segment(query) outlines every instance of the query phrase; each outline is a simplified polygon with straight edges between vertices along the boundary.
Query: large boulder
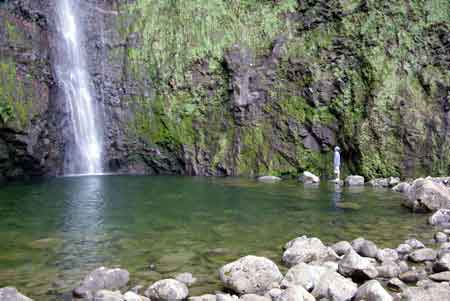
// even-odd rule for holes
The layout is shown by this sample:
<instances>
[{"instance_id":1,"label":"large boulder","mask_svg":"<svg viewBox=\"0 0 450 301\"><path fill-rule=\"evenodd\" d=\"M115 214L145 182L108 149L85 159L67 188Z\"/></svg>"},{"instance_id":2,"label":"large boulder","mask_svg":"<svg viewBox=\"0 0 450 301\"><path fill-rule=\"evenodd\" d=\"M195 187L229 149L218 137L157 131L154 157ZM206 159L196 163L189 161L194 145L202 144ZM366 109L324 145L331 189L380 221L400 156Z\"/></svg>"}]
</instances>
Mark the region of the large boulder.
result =
<instances>
[{"instance_id":1,"label":"large boulder","mask_svg":"<svg viewBox=\"0 0 450 301\"><path fill-rule=\"evenodd\" d=\"M433 301L450 300L450 290L448 284L441 284L437 285L422 287L413 287L405 289L402 295L402 301Z\"/></svg>"},{"instance_id":2,"label":"large boulder","mask_svg":"<svg viewBox=\"0 0 450 301\"><path fill-rule=\"evenodd\" d=\"M299 177L299 181L300 181L306 184L315 184L320 182L320 178L312 173L307 171L306 171Z\"/></svg>"},{"instance_id":3,"label":"large boulder","mask_svg":"<svg viewBox=\"0 0 450 301\"><path fill-rule=\"evenodd\" d=\"M23 295L19 292L18 292L16 288L12 287L3 287L5 288L0 288L0 301L31 301L33 300Z\"/></svg>"},{"instance_id":4,"label":"large boulder","mask_svg":"<svg viewBox=\"0 0 450 301\"><path fill-rule=\"evenodd\" d=\"M219 271L219 277L225 287L230 289L239 294L263 294L269 291L274 283L279 283L283 277L275 263L268 259L263 257L251 256L246 256L222 267Z\"/></svg>"},{"instance_id":5,"label":"large boulder","mask_svg":"<svg viewBox=\"0 0 450 301\"><path fill-rule=\"evenodd\" d=\"M129 281L129 272L123 269L115 268L111 269L104 267L100 267L92 272L86 276L81 285L73 290L73 294L75 297L88 299L93 297L97 291L104 290L117 290L125 286Z\"/></svg>"},{"instance_id":6,"label":"large boulder","mask_svg":"<svg viewBox=\"0 0 450 301\"><path fill-rule=\"evenodd\" d=\"M371 280L359 287L355 296L354 301L392 301L393 299L391 295L387 292L379 282L375 280Z\"/></svg>"},{"instance_id":7,"label":"large boulder","mask_svg":"<svg viewBox=\"0 0 450 301\"><path fill-rule=\"evenodd\" d=\"M312 294L317 300L324 299L335 301L347 301L351 300L357 291L357 285L349 279L342 276L336 272L328 272L323 275L320 280L318 284L313 288Z\"/></svg>"},{"instance_id":8,"label":"large boulder","mask_svg":"<svg viewBox=\"0 0 450 301\"><path fill-rule=\"evenodd\" d=\"M407 193L409 190L411 186L409 183L405 182L402 182L396 185L392 188L393 191L403 193Z\"/></svg>"},{"instance_id":9,"label":"large boulder","mask_svg":"<svg viewBox=\"0 0 450 301\"><path fill-rule=\"evenodd\" d=\"M409 254L408 259L412 261L417 263L420 262L431 261L435 260L437 256L437 252L434 250L430 248L424 248L416 250Z\"/></svg>"},{"instance_id":10,"label":"large boulder","mask_svg":"<svg viewBox=\"0 0 450 301\"><path fill-rule=\"evenodd\" d=\"M339 273L347 277L351 277L353 280L358 281L370 280L378 276L378 272L375 266L376 262L373 258L362 257L352 250L350 250L339 262L339 267L338 269Z\"/></svg>"},{"instance_id":11,"label":"large boulder","mask_svg":"<svg viewBox=\"0 0 450 301\"><path fill-rule=\"evenodd\" d=\"M347 176L344 181L346 186L360 186L364 185L365 181L364 177L363 176L355 175L349 175L351 176Z\"/></svg>"},{"instance_id":12,"label":"large boulder","mask_svg":"<svg viewBox=\"0 0 450 301\"><path fill-rule=\"evenodd\" d=\"M172 301L183 300L188 297L189 293L187 286L183 283L177 280L173 279L165 279L156 282L148 288L145 292L145 296L149 297L152 300L157 300L164 301L168 300Z\"/></svg>"},{"instance_id":13,"label":"large boulder","mask_svg":"<svg viewBox=\"0 0 450 301\"><path fill-rule=\"evenodd\" d=\"M445 186L427 179L418 179L413 182L408 192L408 199L404 202L405 206L410 208L416 212L424 212L435 211L441 209L450 209L450 190Z\"/></svg>"},{"instance_id":14,"label":"large boulder","mask_svg":"<svg viewBox=\"0 0 450 301\"><path fill-rule=\"evenodd\" d=\"M332 271L331 269L323 266L312 265L304 263L300 263L294 266L289 269L281 283L281 287L301 286L310 291L317 285L321 277L326 273Z\"/></svg>"},{"instance_id":15,"label":"large boulder","mask_svg":"<svg viewBox=\"0 0 450 301\"><path fill-rule=\"evenodd\" d=\"M450 209L439 209L439 210L435 212L432 216L429 217L429 220L428 220L431 225L440 226L450 226Z\"/></svg>"},{"instance_id":16,"label":"large boulder","mask_svg":"<svg viewBox=\"0 0 450 301\"><path fill-rule=\"evenodd\" d=\"M332 249L327 247L322 243L320 239L316 238L308 238L307 236L303 236L295 239L287 243L284 248L285 250L282 257L283 262L289 267L291 267L301 262L308 263L315 261L321 261L334 260L339 259L337 255Z\"/></svg>"}]
</instances>

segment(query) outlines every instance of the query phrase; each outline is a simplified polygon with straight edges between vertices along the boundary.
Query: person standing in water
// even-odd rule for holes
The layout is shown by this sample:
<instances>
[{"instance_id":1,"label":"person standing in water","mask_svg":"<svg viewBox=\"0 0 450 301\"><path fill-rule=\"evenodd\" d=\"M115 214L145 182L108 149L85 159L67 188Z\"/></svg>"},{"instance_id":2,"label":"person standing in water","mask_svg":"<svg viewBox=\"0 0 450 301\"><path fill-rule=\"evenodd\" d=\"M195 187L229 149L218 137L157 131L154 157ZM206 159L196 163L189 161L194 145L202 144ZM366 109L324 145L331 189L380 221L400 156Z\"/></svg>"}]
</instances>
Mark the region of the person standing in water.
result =
<instances>
[{"instance_id":1,"label":"person standing in water","mask_svg":"<svg viewBox=\"0 0 450 301\"><path fill-rule=\"evenodd\" d=\"M340 149L337 145L334 149L334 157L333 162L335 178L335 181L338 182L340 181L340 166L341 162L340 153Z\"/></svg>"}]
</instances>

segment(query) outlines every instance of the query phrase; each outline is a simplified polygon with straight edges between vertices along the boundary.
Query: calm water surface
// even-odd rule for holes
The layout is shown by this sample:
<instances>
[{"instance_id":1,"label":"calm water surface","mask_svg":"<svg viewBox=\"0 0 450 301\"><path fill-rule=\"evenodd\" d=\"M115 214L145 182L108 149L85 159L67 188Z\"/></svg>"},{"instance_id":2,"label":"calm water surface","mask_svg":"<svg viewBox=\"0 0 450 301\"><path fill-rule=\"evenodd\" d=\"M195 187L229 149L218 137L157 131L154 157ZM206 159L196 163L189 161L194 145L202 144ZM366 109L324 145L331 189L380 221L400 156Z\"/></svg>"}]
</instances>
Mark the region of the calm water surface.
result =
<instances>
[{"instance_id":1,"label":"calm water surface","mask_svg":"<svg viewBox=\"0 0 450 301\"><path fill-rule=\"evenodd\" d=\"M131 285L144 284L183 272L192 272L200 281L190 290L192 295L220 290L216 275L220 265L244 255L252 254L268 257L280 263L282 245L291 239L304 234L320 237L325 243L333 243L342 239L351 240L361 235L385 247L392 247L409 237L430 238L432 232L426 225L426 216L412 214L400 206L402 196L389 191L364 188L336 190L334 185L324 184L319 187L309 187L288 181L272 184L265 184L246 179L224 178L103 176L60 178L34 183L9 185L0 188L0 287L11 285L36 300L64 300L67 293L90 271L102 265L124 267L131 272ZM338 202L348 209L337 208Z\"/></svg>"}]
</instances>

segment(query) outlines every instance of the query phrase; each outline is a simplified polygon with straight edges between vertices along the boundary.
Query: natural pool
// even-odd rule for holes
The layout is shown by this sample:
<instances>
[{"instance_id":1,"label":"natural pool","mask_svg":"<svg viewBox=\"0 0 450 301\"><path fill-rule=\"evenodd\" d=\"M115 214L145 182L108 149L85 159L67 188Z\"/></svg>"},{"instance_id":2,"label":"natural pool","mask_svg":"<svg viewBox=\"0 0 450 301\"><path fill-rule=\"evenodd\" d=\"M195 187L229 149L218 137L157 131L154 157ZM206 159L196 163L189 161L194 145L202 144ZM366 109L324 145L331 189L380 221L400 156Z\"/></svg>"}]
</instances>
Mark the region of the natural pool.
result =
<instances>
[{"instance_id":1,"label":"natural pool","mask_svg":"<svg viewBox=\"0 0 450 301\"><path fill-rule=\"evenodd\" d=\"M343 239L351 240L361 235L384 247L393 247L408 237L431 238L432 229L426 226L426 215L415 215L400 206L402 196L387 190L366 188L337 188L332 184L324 183L320 187L304 186L292 180L271 184L259 183L253 180L234 178L105 176L57 178L33 183L7 185L0 188L0 286L16 286L20 291L36 300L70 300L70 291L90 271L102 265L123 267L130 270L132 285L148 283L183 272L191 272L200 280L191 290L191 296L220 289L216 274L217 269L225 263L247 254L267 256L279 264L284 243L300 235L316 236L329 244ZM337 208L339 202L348 209Z\"/></svg>"}]
</instances>

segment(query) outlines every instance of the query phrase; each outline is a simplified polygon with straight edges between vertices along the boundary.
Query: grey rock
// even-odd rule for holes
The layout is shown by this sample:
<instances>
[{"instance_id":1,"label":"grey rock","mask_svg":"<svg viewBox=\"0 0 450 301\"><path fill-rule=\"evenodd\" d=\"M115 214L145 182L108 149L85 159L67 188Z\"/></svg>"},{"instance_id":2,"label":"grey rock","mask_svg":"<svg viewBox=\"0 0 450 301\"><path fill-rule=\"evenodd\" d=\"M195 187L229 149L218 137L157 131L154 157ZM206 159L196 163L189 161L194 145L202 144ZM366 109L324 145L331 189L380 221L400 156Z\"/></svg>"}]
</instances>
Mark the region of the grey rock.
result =
<instances>
[{"instance_id":1,"label":"grey rock","mask_svg":"<svg viewBox=\"0 0 450 301\"><path fill-rule=\"evenodd\" d=\"M408 244L400 244L397 248L396 250L400 257L403 257L407 255L413 251L413 248Z\"/></svg>"},{"instance_id":2,"label":"grey rock","mask_svg":"<svg viewBox=\"0 0 450 301\"><path fill-rule=\"evenodd\" d=\"M285 250L282 259L285 264L289 267L291 267L301 262L308 263L315 261L323 261L334 260L339 259L337 255L332 249L327 247L322 243L320 239L316 238L309 238L306 236L302 236L290 241L285 246Z\"/></svg>"},{"instance_id":3,"label":"grey rock","mask_svg":"<svg viewBox=\"0 0 450 301\"><path fill-rule=\"evenodd\" d=\"M424 212L435 211L441 209L450 209L450 190L442 184L436 183L428 179L418 179L413 182L408 192L408 199L404 202L405 206L411 209L416 212Z\"/></svg>"},{"instance_id":4,"label":"grey rock","mask_svg":"<svg viewBox=\"0 0 450 301\"><path fill-rule=\"evenodd\" d=\"M447 236L445 233L441 232L437 232L434 237L437 243L442 243L447 242L448 237Z\"/></svg>"},{"instance_id":5,"label":"grey rock","mask_svg":"<svg viewBox=\"0 0 450 301\"><path fill-rule=\"evenodd\" d=\"M178 274L175 278L175 280L177 280L185 284L189 287L196 283L197 282L197 278L193 277L194 276L190 273L180 273L182 274Z\"/></svg>"},{"instance_id":6,"label":"grey rock","mask_svg":"<svg viewBox=\"0 0 450 301\"><path fill-rule=\"evenodd\" d=\"M123 296L125 301L150 301L150 299L144 296L139 295L136 293L131 291L127 291Z\"/></svg>"},{"instance_id":7,"label":"grey rock","mask_svg":"<svg viewBox=\"0 0 450 301\"><path fill-rule=\"evenodd\" d=\"M408 286L408 285L404 283L404 282L397 278L393 278L388 281L387 286L390 290L398 292L403 290L407 288Z\"/></svg>"},{"instance_id":8,"label":"grey rock","mask_svg":"<svg viewBox=\"0 0 450 301\"><path fill-rule=\"evenodd\" d=\"M354 251L356 251L358 254L360 250L362 245L364 244L365 240L364 238L360 237L356 239L351 242L351 245Z\"/></svg>"},{"instance_id":9,"label":"grey rock","mask_svg":"<svg viewBox=\"0 0 450 301\"><path fill-rule=\"evenodd\" d=\"M279 283L283 277L278 268L272 261L264 257L250 256L246 256L222 267L219 271L219 277L225 287L230 289L239 294L263 294L267 292L271 289L274 283Z\"/></svg>"},{"instance_id":10,"label":"grey rock","mask_svg":"<svg viewBox=\"0 0 450 301\"><path fill-rule=\"evenodd\" d=\"M299 181L300 181L306 184L316 184L320 182L320 178L312 173L307 171L306 171L300 176Z\"/></svg>"},{"instance_id":11,"label":"grey rock","mask_svg":"<svg viewBox=\"0 0 450 301\"><path fill-rule=\"evenodd\" d=\"M399 267L401 271L401 273L403 273L409 270L409 267L407 262L405 261L400 261L398 264Z\"/></svg>"},{"instance_id":12,"label":"grey rock","mask_svg":"<svg viewBox=\"0 0 450 301\"><path fill-rule=\"evenodd\" d=\"M282 180L280 177L272 176L261 176L260 178L259 176L257 180L260 182L262 182L269 183L278 182Z\"/></svg>"},{"instance_id":13,"label":"grey rock","mask_svg":"<svg viewBox=\"0 0 450 301\"><path fill-rule=\"evenodd\" d=\"M425 245L420 241L416 239L409 239L405 241L405 244L409 245L414 250L425 248Z\"/></svg>"},{"instance_id":14,"label":"grey rock","mask_svg":"<svg viewBox=\"0 0 450 301\"><path fill-rule=\"evenodd\" d=\"M95 293L94 301L123 301L125 300L123 295L118 291L100 290Z\"/></svg>"},{"instance_id":15,"label":"grey rock","mask_svg":"<svg viewBox=\"0 0 450 301\"><path fill-rule=\"evenodd\" d=\"M408 193L409 190L411 186L409 183L403 182L396 185L392 188L393 191L403 193Z\"/></svg>"},{"instance_id":16,"label":"grey rock","mask_svg":"<svg viewBox=\"0 0 450 301\"><path fill-rule=\"evenodd\" d=\"M399 258L399 256L396 250L387 248L386 248L378 251L376 256L377 260L381 262L390 261L397 261Z\"/></svg>"},{"instance_id":17,"label":"grey rock","mask_svg":"<svg viewBox=\"0 0 450 301\"><path fill-rule=\"evenodd\" d=\"M275 289L271 289L267 294L269 296L274 300L276 299L282 294L283 290L278 288L273 288Z\"/></svg>"},{"instance_id":18,"label":"grey rock","mask_svg":"<svg viewBox=\"0 0 450 301\"><path fill-rule=\"evenodd\" d=\"M345 276L350 277L354 280L358 281L363 280L367 280L372 279L378 276L378 272L375 266L376 261L372 258L362 257L352 250L350 250L339 262L339 273Z\"/></svg>"},{"instance_id":19,"label":"grey rock","mask_svg":"<svg viewBox=\"0 0 450 301\"><path fill-rule=\"evenodd\" d=\"M440 226L446 226L450 225L450 209L439 209L439 210L429 217L428 221L431 225Z\"/></svg>"},{"instance_id":20,"label":"grey rock","mask_svg":"<svg viewBox=\"0 0 450 301\"><path fill-rule=\"evenodd\" d=\"M301 286L310 291L316 286L321 278L325 273L330 272L330 269L325 267L321 266L312 265L304 263L299 263L301 264L296 265L289 269L281 283L281 287Z\"/></svg>"},{"instance_id":21,"label":"grey rock","mask_svg":"<svg viewBox=\"0 0 450 301\"><path fill-rule=\"evenodd\" d=\"M354 301L392 301L393 299L391 295L387 292L377 280L372 280L367 282L358 288L357 292L354 298Z\"/></svg>"},{"instance_id":22,"label":"grey rock","mask_svg":"<svg viewBox=\"0 0 450 301\"><path fill-rule=\"evenodd\" d=\"M189 294L189 291L186 285L183 283L174 279L164 279L156 282L148 288L145 292L145 296L149 297L152 300L168 300L173 301L178 300L182 300L187 298Z\"/></svg>"},{"instance_id":23,"label":"grey rock","mask_svg":"<svg viewBox=\"0 0 450 301\"><path fill-rule=\"evenodd\" d=\"M330 272L324 274L321 278L318 284L313 288L312 294L316 299L320 299L324 298L335 301L347 301L351 300L357 291L357 285L349 279L346 278L335 272Z\"/></svg>"},{"instance_id":24,"label":"grey rock","mask_svg":"<svg viewBox=\"0 0 450 301\"><path fill-rule=\"evenodd\" d=\"M450 271L447 271L443 272L437 273L430 275L429 274L429 279L430 279L437 282L449 282L450 280Z\"/></svg>"},{"instance_id":25,"label":"grey rock","mask_svg":"<svg viewBox=\"0 0 450 301\"><path fill-rule=\"evenodd\" d=\"M440 254L438 260L434 263L433 267L433 271L437 272L441 272L450 271L450 253L446 252L448 253L444 253Z\"/></svg>"},{"instance_id":26,"label":"grey rock","mask_svg":"<svg viewBox=\"0 0 450 301\"><path fill-rule=\"evenodd\" d=\"M216 295L208 294L207 294L200 296L196 296L190 297L189 296L188 301L216 301L217 299Z\"/></svg>"},{"instance_id":27,"label":"grey rock","mask_svg":"<svg viewBox=\"0 0 450 301\"><path fill-rule=\"evenodd\" d=\"M116 290L121 288L125 286L129 281L129 272L123 269L116 268L112 269L101 267L92 272L86 276L81 285L73 290L73 296L80 298L92 298L95 294L95 292L102 290Z\"/></svg>"},{"instance_id":28,"label":"grey rock","mask_svg":"<svg viewBox=\"0 0 450 301\"><path fill-rule=\"evenodd\" d=\"M282 292L278 297L273 300L278 301L314 301L316 300L314 296L312 295L306 290L301 286L292 286L282 291Z\"/></svg>"},{"instance_id":29,"label":"grey rock","mask_svg":"<svg viewBox=\"0 0 450 301\"><path fill-rule=\"evenodd\" d=\"M361 256L366 257L375 258L377 257L378 249L378 248L375 243L369 240L365 240L360 247L358 252Z\"/></svg>"},{"instance_id":30,"label":"grey rock","mask_svg":"<svg viewBox=\"0 0 450 301\"><path fill-rule=\"evenodd\" d=\"M245 294L240 297L239 300L246 301L270 301L272 300L270 296L264 296L253 294Z\"/></svg>"},{"instance_id":31,"label":"grey rock","mask_svg":"<svg viewBox=\"0 0 450 301\"><path fill-rule=\"evenodd\" d=\"M405 289L402 295L402 301L431 301L450 300L450 290L448 285L443 284L441 285L435 285L427 287L413 287Z\"/></svg>"},{"instance_id":32,"label":"grey rock","mask_svg":"<svg viewBox=\"0 0 450 301\"><path fill-rule=\"evenodd\" d=\"M408 259L412 261L417 263L418 262L431 261L435 260L437 256L437 252L434 250L430 248L422 248L424 249L420 249L416 250L409 254Z\"/></svg>"},{"instance_id":33,"label":"grey rock","mask_svg":"<svg viewBox=\"0 0 450 301\"><path fill-rule=\"evenodd\" d=\"M346 254L352 247L350 243L346 241L341 241L337 243L331 246L331 247L337 255L341 256Z\"/></svg>"},{"instance_id":34,"label":"grey rock","mask_svg":"<svg viewBox=\"0 0 450 301\"><path fill-rule=\"evenodd\" d=\"M346 186L360 186L364 185L365 180L364 177L357 175L350 175L345 178L345 182L344 180Z\"/></svg>"},{"instance_id":35,"label":"grey rock","mask_svg":"<svg viewBox=\"0 0 450 301\"><path fill-rule=\"evenodd\" d=\"M402 274L399 275L399 279L404 282L410 284L417 283L415 282L419 281L419 274L417 271L413 270L402 273Z\"/></svg>"},{"instance_id":36,"label":"grey rock","mask_svg":"<svg viewBox=\"0 0 450 301\"><path fill-rule=\"evenodd\" d=\"M19 292L18 292L16 288L12 287L3 287L5 288L0 288L0 301L31 301L33 300L23 295Z\"/></svg>"},{"instance_id":37,"label":"grey rock","mask_svg":"<svg viewBox=\"0 0 450 301\"><path fill-rule=\"evenodd\" d=\"M216 301L235 301L239 300L239 297L235 295L226 294L222 293L218 293L220 294L216 294Z\"/></svg>"},{"instance_id":38,"label":"grey rock","mask_svg":"<svg viewBox=\"0 0 450 301\"><path fill-rule=\"evenodd\" d=\"M381 265L377 267L378 275L378 277L385 278L393 278L398 277L401 272L402 272L399 266L394 262L384 261Z\"/></svg>"}]
</instances>

